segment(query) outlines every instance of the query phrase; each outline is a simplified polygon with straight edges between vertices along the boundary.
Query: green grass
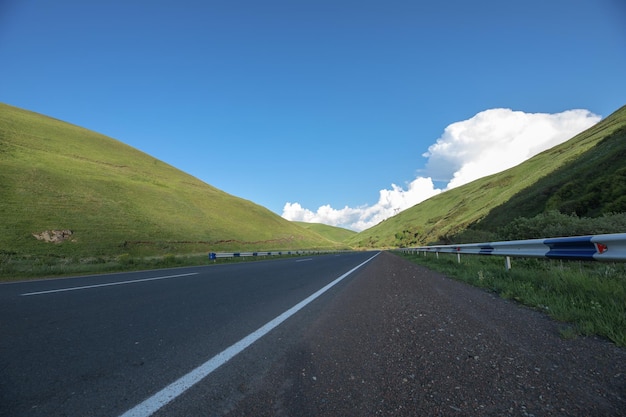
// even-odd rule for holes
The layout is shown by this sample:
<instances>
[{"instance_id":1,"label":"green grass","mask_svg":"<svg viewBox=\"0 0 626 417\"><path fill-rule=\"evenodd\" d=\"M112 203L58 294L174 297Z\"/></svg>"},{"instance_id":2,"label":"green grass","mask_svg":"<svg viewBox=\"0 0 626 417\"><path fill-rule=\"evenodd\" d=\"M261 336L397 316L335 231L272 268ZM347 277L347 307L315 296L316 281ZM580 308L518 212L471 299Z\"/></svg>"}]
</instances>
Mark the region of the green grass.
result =
<instances>
[{"instance_id":1,"label":"green grass","mask_svg":"<svg viewBox=\"0 0 626 417\"><path fill-rule=\"evenodd\" d=\"M563 338L571 338L578 334L600 336L608 339L620 346L626 346L626 264L605 264L534 259L512 258L513 267L509 272L504 267L504 258L483 256L463 256L459 265L455 254L439 254L439 259L433 254L421 255L399 254L412 261L478 287L483 288L498 294L503 298L513 300L543 312L557 320L569 324L563 326L561 333Z\"/></svg>"},{"instance_id":2,"label":"green grass","mask_svg":"<svg viewBox=\"0 0 626 417\"><path fill-rule=\"evenodd\" d=\"M586 192L587 200L597 199L600 205L594 208L593 214L603 213L605 208L619 211L623 197L620 192L626 189L624 183L625 174L619 169L626 169L626 142L623 137L626 130L626 105L591 128L560 145L543 152L517 166L437 195L348 239L347 243L356 247L368 247L389 248L422 245L434 242L450 242L453 236L465 230L472 225L484 225L475 228L476 242L483 241L482 234L517 217L531 215L557 207L574 206L571 201L566 200L569 195L564 190L558 202L556 198L546 201L557 189L551 190L550 184L564 184L582 178L593 178L596 184ZM596 189L603 190L602 185L611 184L612 196L605 201L600 201L602 192L596 194ZM491 215L493 226L488 228L486 218ZM552 183L540 182L551 178ZM523 205L518 199L525 196Z\"/></svg>"},{"instance_id":3,"label":"green grass","mask_svg":"<svg viewBox=\"0 0 626 417\"><path fill-rule=\"evenodd\" d=\"M296 254L249 257L219 258L215 260L210 260L207 253L185 254L168 254L156 256L131 256L127 254L112 257L108 256L103 256L83 258L78 258L51 256L17 256L4 253L0 253L0 282L6 282L37 278L86 275L120 272L192 266L245 262L300 256ZM310 253L305 256L312 256Z\"/></svg>"},{"instance_id":4,"label":"green grass","mask_svg":"<svg viewBox=\"0 0 626 417\"><path fill-rule=\"evenodd\" d=\"M342 242L352 237L358 233L348 229L326 225L325 224L315 223L298 222L294 222L294 223L306 229L311 230L322 236L323 236L330 240L337 242Z\"/></svg>"},{"instance_id":5,"label":"green grass","mask_svg":"<svg viewBox=\"0 0 626 417\"><path fill-rule=\"evenodd\" d=\"M36 263L46 263L53 259L74 260L79 266L87 259L110 259L122 256L133 258L171 254L207 253L211 251L340 248L340 244L286 220L266 209L249 201L230 195L121 142L77 126L0 103L0 234L0 253L11 258ZM47 243L34 238L33 233L67 229L73 232L71 238L59 244ZM210 165L219 154L206 154L206 163Z\"/></svg>"},{"instance_id":6,"label":"green grass","mask_svg":"<svg viewBox=\"0 0 626 417\"><path fill-rule=\"evenodd\" d=\"M81 258L46 256L19 256L2 254L0 258L0 282L5 282L26 279L35 277L40 278L48 277L69 276L139 270L153 269L210 264L207 254L199 254L181 255L167 254L162 256L142 257L132 257L128 255L114 257L96 256L98 257Z\"/></svg>"},{"instance_id":7,"label":"green grass","mask_svg":"<svg viewBox=\"0 0 626 417\"><path fill-rule=\"evenodd\" d=\"M580 217L593 218L613 213L626 212L626 124L603 138L591 149L538 181L530 187L519 192L504 204L494 209L475 227L493 231L508 224L511 220L511 216L529 218L548 211L558 211L565 214L574 214Z\"/></svg>"}]
</instances>

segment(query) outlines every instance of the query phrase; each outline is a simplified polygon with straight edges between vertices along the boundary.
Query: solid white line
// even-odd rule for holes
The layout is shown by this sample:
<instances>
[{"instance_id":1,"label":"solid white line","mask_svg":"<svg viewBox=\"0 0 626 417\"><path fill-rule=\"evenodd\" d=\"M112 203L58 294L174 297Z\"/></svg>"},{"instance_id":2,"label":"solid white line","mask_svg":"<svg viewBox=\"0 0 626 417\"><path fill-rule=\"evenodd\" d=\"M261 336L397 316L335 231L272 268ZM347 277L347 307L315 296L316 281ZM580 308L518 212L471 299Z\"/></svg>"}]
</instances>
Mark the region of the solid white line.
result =
<instances>
[{"instance_id":1,"label":"solid white line","mask_svg":"<svg viewBox=\"0 0 626 417\"><path fill-rule=\"evenodd\" d=\"M143 279L124 281L92 285L87 286L73 287L51 290L35 292L21 294L21 296L28 296L46 294L61 292L80 290L102 287L119 285L158 280L180 277L194 275L199 274L196 272L192 273L182 274L168 276L156 277Z\"/></svg>"},{"instance_id":2,"label":"solid white line","mask_svg":"<svg viewBox=\"0 0 626 417\"><path fill-rule=\"evenodd\" d=\"M158 392L133 408L124 413L119 417L148 417L175 399L204 378L282 323L342 280L377 256L380 252L353 268L313 294L242 339Z\"/></svg>"}]
</instances>

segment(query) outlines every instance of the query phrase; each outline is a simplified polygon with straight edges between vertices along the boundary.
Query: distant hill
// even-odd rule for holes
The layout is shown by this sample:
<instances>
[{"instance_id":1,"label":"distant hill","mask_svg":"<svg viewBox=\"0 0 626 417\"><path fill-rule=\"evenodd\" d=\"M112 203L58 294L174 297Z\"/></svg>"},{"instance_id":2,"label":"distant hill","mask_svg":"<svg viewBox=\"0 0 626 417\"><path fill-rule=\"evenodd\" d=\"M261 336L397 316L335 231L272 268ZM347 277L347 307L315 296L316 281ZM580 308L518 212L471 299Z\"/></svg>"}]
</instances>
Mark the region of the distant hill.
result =
<instances>
[{"instance_id":1,"label":"distant hill","mask_svg":"<svg viewBox=\"0 0 626 417\"><path fill-rule=\"evenodd\" d=\"M118 141L74 125L4 104L0 104L0 242L0 254L71 256L93 256L123 254L139 255L200 252L234 249L269 249L334 248L338 244L311 230L301 227L252 202L227 194L163 162Z\"/></svg>"},{"instance_id":2,"label":"distant hill","mask_svg":"<svg viewBox=\"0 0 626 417\"><path fill-rule=\"evenodd\" d=\"M295 223L304 228L311 230L324 237L332 241L338 242L342 242L352 237L358 233L348 229L318 223L296 222Z\"/></svg>"},{"instance_id":3,"label":"distant hill","mask_svg":"<svg viewBox=\"0 0 626 417\"><path fill-rule=\"evenodd\" d=\"M477 233L476 241L481 241L478 231L485 230L494 230L517 217L529 217L548 210L562 210L566 215L572 212L586 216L594 216L609 212L626 211L626 105L597 124L566 142L541 153L517 166L437 195L348 239L347 243L359 247L391 247L426 244L446 240L471 226Z\"/></svg>"}]
</instances>

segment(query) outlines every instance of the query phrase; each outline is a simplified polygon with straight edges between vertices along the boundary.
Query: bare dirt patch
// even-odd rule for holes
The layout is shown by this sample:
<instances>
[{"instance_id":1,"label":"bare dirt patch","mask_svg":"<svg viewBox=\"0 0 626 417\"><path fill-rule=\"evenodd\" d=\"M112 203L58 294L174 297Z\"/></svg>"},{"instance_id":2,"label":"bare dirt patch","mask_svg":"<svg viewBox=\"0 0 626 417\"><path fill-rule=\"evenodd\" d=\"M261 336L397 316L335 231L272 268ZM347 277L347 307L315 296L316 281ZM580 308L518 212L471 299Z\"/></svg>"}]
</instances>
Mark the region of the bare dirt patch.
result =
<instances>
[{"instance_id":1,"label":"bare dirt patch","mask_svg":"<svg viewBox=\"0 0 626 417\"><path fill-rule=\"evenodd\" d=\"M38 233L32 233L32 236L39 240L51 243L60 243L66 240L70 239L73 234L72 230L48 230L50 231L45 231Z\"/></svg>"}]
</instances>

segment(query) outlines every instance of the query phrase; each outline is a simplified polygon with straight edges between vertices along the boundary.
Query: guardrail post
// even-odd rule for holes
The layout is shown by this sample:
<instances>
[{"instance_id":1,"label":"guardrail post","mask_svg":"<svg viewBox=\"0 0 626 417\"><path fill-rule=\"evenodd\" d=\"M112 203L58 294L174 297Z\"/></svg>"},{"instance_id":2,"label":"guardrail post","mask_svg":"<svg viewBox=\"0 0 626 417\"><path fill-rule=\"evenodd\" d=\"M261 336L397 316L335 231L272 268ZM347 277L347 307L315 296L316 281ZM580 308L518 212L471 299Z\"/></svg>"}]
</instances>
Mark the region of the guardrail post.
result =
<instances>
[{"instance_id":1,"label":"guardrail post","mask_svg":"<svg viewBox=\"0 0 626 417\"><path fill-rule=\"evenodd\" d=\"M505 267L507 271L511 270L511 261L510 256L506 256L505 259Z\"/></svg>"}]
</instances>

